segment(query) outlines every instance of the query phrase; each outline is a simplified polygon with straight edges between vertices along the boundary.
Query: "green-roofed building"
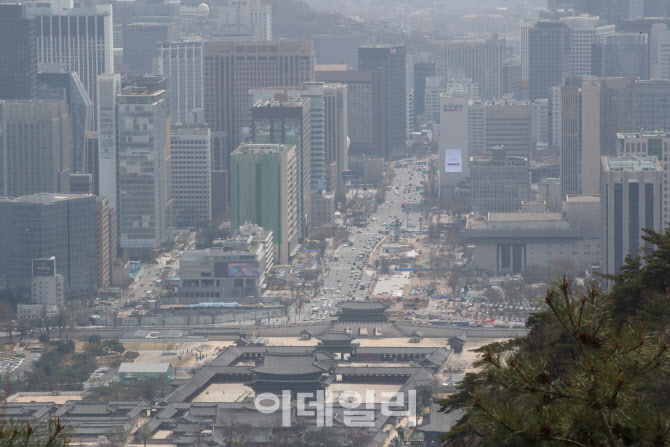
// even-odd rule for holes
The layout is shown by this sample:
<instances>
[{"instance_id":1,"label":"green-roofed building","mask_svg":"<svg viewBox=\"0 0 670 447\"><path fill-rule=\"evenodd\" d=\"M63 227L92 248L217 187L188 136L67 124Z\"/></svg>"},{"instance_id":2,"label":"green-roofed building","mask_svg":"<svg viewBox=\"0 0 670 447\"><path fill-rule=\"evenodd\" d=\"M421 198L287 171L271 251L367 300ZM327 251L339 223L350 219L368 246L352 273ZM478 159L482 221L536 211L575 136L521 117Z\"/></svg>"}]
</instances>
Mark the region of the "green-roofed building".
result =
<instances>
[{"instance_id":1,"label":"green-roofed building","mask_svg":"<svg viewBox=\"0 0 670 447\"><path fill-rule=\"evenodd\" d=\"M242 144L230 155L231 228L236 229L248 222L258 225L273 232L275 255L275 261L286 265L292 253L296 250L298 243L298 178L297 151L295 145L266 144Z\"/></svg>"}]
</instances>

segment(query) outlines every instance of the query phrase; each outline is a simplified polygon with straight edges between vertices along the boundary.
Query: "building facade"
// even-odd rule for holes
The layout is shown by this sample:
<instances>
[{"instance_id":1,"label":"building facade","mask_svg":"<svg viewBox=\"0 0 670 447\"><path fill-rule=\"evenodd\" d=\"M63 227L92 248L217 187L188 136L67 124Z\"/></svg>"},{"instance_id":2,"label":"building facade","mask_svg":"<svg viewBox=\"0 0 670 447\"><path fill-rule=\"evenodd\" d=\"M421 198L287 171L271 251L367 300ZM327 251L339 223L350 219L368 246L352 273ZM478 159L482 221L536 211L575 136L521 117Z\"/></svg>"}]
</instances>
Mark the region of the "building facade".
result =
<instances>
[{"instance_id":1,"label":"building facade","mask_svg":"<svg viewBox=\"0 0 670 447\"><path fill-rule=\"evenodd\" d=\"M90 292L96 289L98 272L96 261L96 198L90 195L74 195L47 193L41 193L10 199L0 199L0 215L4 216L0 221L0 245L3 249L0 253L0 270L3 286L28 291L31 287L34 259L55 257L55 273L62 275L64 280L65 296L72 296Z\"/></svg>"},{"instance_id":2,"label":"building facade","mask_svg":"<svg viewBox=\"0 0 670 447\"><path fill-rule=\"evenodd\" d=\"M168 171L169 198L172 202L173 213L175 217L175 226L180 227L193 227L202 228L208 226L212 219L212 190L211 157L211 131L205 124L181 124L171 126L171 144Z\"/></svg>"},{"instance_id":3,"label":"building facade","mask_svg":"<svg viewBox=\"0 0 670 447\"><path fill-rule=\"evenodd\" d=\"M435 75L447 78L472 79L472 81L479 84L480 96L484 99L495 99L501 97L503 80L502 75L504 41L494 37L485 39L450 40L438 43L435 53Z\"/></svg>"},{"instance_id":4,"label":"building facade","mask_svg":"<svg viewBox=\"0 0 670 447\"><path fill-rule=\"evenodd\" d=\"M616 274L624 263L627 256L636 257L642 255L645 249L653 249L652 245L641 238L644 234L642 229L650 229L661 233L662 216L663 212L662 205L663 169L657 157L645 157L625 156L621 157L603 156L600 175L602 208L601 223L602 271L606 274Z\"/></svg>"},{"instance_id":5,"label":"building facade","mask_svg":"<svg viewBox=\"0 0 670 447\"><path fill-rule=\"evenodd\" d=\"M38 64L58 64L67 72L76 72L90 97L95 103L97 96L97 78L101 73L114 73L113 44L113 22L112 5L74 6L72 1L48 3L29 3L27 9L27 14L36 18Z\"/></svg>"},{"instance_id":6,"label":"building facade","mask_svg":"<svg viewBox=\"0 0 670 447\"><path fill-rule=\"evenodd\" d=\"M161 76L139 75L127 75L123 77L121 89L116 98L117 128L117 155L118 163L117 174L119 230L119 246L130 253L156 249L167 239L167 221L166 206L167 202L166 167L166 160L169 155L170 141L170 105L167 78Z\"/></svg>"},{"instance_id":7,"label":"building facade","mask_svg":"<svg viewBox=\"0 0 670 447\"><path fill-rule=\"evenodd\" d=\"M662 228L667 228L670 223L670 134L662 131L650 131L639 133L618 133L617 152L618 156L653 156L657 157L661 164L664 172L663 179L662 204L663 213Z\"/></svg>"},{"instance_id":8,"label":"building facade","mask_svg":"<svg viewBox=\"0 0 670 447\"><path fill-rule=\"evenodd\" d=\"M72 121L65 101L36 100L0 101L0 196L16 197L44 192L69 192L69 174L73 172L72 151Z\"/></svg>"},{"instance_id":9,"label":"building facade","mask_svg":"<svg viewBox=\"0 0 670 447\"><path fill-rule=\"evenodd\" d=\"M551 88L560 84L562 77L568 64L568 40L567 27L564 23L551 21L537 21L527 30L529 99L533 101L540 98L548 98L551 93Z\"/></svg>"},{"instance_id":10,"label":"building facade","mask_svg":"<svg viewBox=\"0 0 670 447\"><path fill-rule=\"evenodd\" d=\"M489 153L495 146L504 146L505 150L508 155L523 157L528 157L531 149L531 107L528 102L521 102L505 100L487 103L486 107L486 149Z\"/></svg>"},{"instance_id":11,"label":"building facade","mask_svg":"<svg viewBox=\"0 0 670 447\"><path fill-rule=\"evenodd\" d=\"M194 110L203 109L203 41L183 41L179 42L158 42L156 46L156 54L153 64L153 74L169 76L169 82L171 109L171 121L175 123L190 123L195 121Z\"/></svg>"},{"instance_id":12,"label":"building facade","mask_svg":"<svg viewBox=\"0 0 670 447\"><path fill-rule=\"evenodd\" d=\"M373 127L377 129L376 134L383 139L375 141L375 147L376 155L384 156L385 159L389 159L394 148L399 147L404 147L407 139L406 130L406 99L406 46L399 46L382 45L359 47L359 70L377 73L375 101L373 102L374 114Z\"/></svg>"},{"instance_id":13,"label":"building facade","mask_svg":"<svg viewBox=\"0 0 670 447\"><path fill-rule=\"evenodd\" d=\"M117 257L117 248L118 244L117 237L117 217L115 209L110 208L109 203L109 198L105 197L96 197L96 220L97 224L96 229L96 255L98 271L98 275L97 288L104 288L112 285L112 267Z\"/></svg>"},{"instance_id":14,"label":"building facade","mask_svg":"<svg viewBox=\"0 0 670 447\"><path fill-rule=\"evenodd\" d=\"M311 228L311 192L316 190L316 184L313 189L311 169L312 163L311 100L307 98L291 98L286 94L277 94L273 100L260 100L252 106L251 140L256 144L279 144L291 146L296 145L298 184L297 198L299 222L298 233L301 240L308 236ZM274 231L274 227L268 228Z\"/></svg>"},{"instance_id":15,"label":"building facade","mask_svg":"<svg viewBox=\"0 0 670 447\"><path fill-rule=\"evenodd\" d=\"M274 264L273 233L255 225L244 224L231 239L219 241L212 249L183 251L180 255L180 293L184 302L193 303L212 301L217 302L259 302L263 291L266 287L268 275Z\"/></svg>"},{"instance_id":16,"label":"building facade","mask_svg":"<svg viewBox=\"0 0 670 447\"><path fill-rule=\"evenodd\" d=\"M282 264L288 264L290 257L297 248L299 237L299 184L297 147L293 145L267 144L242 144L231 155L231 167L230 171L231 221L232 228L238 228L247 223L251 223L273 232L275 260Z\"/></svg>"},{"instance_id":17,"label":"building facade","mask_svg":"<svg viewBox=\"0 0 670 447\"><path fill-rule=\"evenodd\" d=\"M26 6L19 4L2 4L0 8L0 99L33 99L36 93L38 64L37 53L37 36L36 19L26 16Z\"/></svg>"},{"instance_id":18,"label":"building facade","mask_svg":"<svg viewBox=\"0 0 670 447\"><path fill-rule=\"evenodd\" d=\"M203 45L204 59L203 77L205 120L213 131L224 132L224 157L223 168L227 167L228 156L243 139L243 128L249 126L251 116L248 101L248 90L254 88L281 86L297 86L304 82L312 81L314 77L314 50L311 42L281 40L273 42L260 42L208 41Z\"/></svg>"},{"instance_id":19,"label":"building facade","mask_svg":"<svg viewBox=\"0 0 670 447\"><path fill-rule=\"evenodd\" d=\"M499 147L492 150L492 156L488 158L475 158L471 163L470 169L471 183L471 207L474 212L485 214L491 212L514 212L520 210L522 202L530 199L530 181L528 159L520 157L506 156L504 149Z\"/></svg>"}]
</instances>

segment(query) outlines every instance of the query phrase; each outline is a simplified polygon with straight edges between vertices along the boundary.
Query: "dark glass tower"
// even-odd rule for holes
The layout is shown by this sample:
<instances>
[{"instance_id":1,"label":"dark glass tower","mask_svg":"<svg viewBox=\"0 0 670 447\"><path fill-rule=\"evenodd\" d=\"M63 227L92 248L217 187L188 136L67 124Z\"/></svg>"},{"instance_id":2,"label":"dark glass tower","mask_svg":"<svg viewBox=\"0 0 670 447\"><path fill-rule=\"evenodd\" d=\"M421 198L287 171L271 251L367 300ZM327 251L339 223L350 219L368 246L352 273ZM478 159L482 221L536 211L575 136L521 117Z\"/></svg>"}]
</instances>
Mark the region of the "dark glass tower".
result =
<instances>
[{"instance_id":1,"label":"dark glass tower","mask_svg":"<svg viewBox=\"0 0 670 447\"><path fill-rule=\"evenodd\" d=\"M374 133L379 135L381 141L376 141L377 154L389 159L392 148L405 145L406 139L405 133L406 129L406 46L381 45L383 46L365 46L359 48L359 71L378 72L381 76L377 77L378 86L373 104L375 117L373 121L376 128Z\"/></svg>"},{"instance_id":2,"label":"dark glass tower","mask_svg":"<svg viewBox=\"0 0 670 447\"><path fill-rule=\"evenodd\" d=\"M35 19L26 17L24 4L0 4L0 99L31 99L35 96L37 81L37 39Z\"/></svg>"}]
</instances>

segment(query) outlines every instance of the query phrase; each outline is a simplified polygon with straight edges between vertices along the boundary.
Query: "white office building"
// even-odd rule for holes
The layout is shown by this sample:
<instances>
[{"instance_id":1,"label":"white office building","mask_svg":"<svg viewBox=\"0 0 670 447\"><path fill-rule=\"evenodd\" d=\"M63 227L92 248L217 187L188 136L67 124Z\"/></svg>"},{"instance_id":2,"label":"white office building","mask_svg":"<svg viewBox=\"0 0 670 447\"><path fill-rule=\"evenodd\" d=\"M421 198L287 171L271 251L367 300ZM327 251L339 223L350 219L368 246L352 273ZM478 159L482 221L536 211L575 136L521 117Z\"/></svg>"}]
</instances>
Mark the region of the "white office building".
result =
<instances>
[{"instance_id":1,"label":"white office building","mask_svg":"<svg viewBox=\"0 0 670 447\"><path fill-rule=\"evenodd\" d=\"M203 65L201 41L187 41L183 42L158 42L157 47L157 54L153 64L153 74L169 76L169 83L171 106L171 120L175 123L186 123L195 122L197 114L193 112L203 108L203 94L202 73Z\"/></svg>"},{"instance_id":2,"label":"white office building","mask_svg":"<svg viewBox=\"0 0 670 447\"><path fill-rule=\"evenodd\" d=\"M171 152L168 160L169 186L169 197L172 201L172 207L176 227L196 227L201 228L207 226L212 219L211 194L211 132L208 126L200 124L171 125Z\"/></svg>"}]
</instances>

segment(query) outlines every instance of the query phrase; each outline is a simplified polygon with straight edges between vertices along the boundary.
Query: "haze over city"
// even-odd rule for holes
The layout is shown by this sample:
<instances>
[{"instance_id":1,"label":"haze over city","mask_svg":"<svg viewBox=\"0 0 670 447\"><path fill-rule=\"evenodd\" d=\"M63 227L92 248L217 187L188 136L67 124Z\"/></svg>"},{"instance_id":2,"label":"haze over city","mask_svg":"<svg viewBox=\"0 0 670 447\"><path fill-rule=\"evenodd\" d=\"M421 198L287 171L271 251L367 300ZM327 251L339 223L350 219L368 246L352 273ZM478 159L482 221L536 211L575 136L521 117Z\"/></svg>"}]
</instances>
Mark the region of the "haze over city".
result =
<instances>
[{"instance_id":1,"label":"haze over city","mask_svg":"<svg viewBox=\"0 0 670 447\"><path fill-rule=\"evenodd\" d=\"M670 445L670 73L670 0L341 0L0 0L0 446L181 447L475 447L524 446L641 447Z\"/></svg>"}]
</instances>

